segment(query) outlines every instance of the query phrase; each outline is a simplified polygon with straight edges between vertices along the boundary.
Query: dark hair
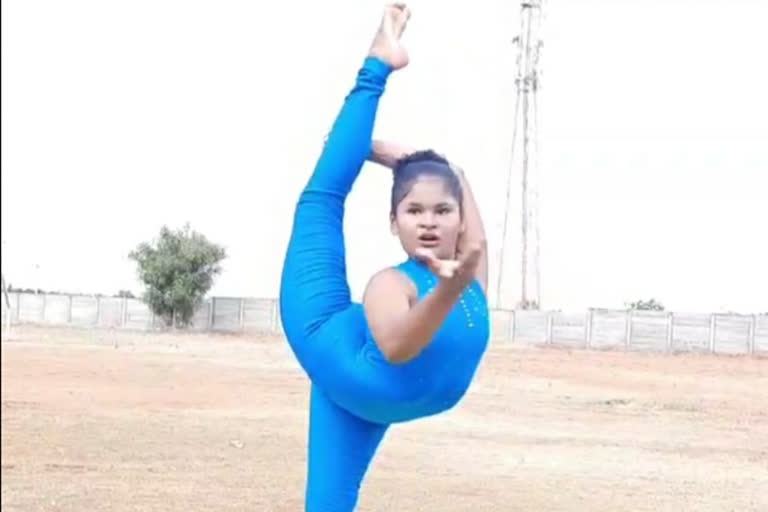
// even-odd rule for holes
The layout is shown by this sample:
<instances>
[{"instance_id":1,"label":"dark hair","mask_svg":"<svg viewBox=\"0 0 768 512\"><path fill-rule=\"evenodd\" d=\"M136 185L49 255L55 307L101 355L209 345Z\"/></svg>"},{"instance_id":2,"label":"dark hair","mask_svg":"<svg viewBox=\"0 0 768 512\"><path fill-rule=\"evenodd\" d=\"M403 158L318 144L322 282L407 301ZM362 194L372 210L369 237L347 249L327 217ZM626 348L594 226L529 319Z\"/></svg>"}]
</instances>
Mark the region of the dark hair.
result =
<instances>
[{"instance_id":1,"label":"dark hair","mask_svg":"<svg viewBox=\"0 0 768 512\"><path fill-rule=\"evenodd\" d=\"M390 214L394 216L398 205L409 192L417 179L422 176L435 176L441 178L449 192L457 201L461 207L463 200L463 192L459 178L446 159L432 150L421 150L408 155L398 160L393 171L393 183L391 197L391 209Z\"/></svg>"}]
</instances>

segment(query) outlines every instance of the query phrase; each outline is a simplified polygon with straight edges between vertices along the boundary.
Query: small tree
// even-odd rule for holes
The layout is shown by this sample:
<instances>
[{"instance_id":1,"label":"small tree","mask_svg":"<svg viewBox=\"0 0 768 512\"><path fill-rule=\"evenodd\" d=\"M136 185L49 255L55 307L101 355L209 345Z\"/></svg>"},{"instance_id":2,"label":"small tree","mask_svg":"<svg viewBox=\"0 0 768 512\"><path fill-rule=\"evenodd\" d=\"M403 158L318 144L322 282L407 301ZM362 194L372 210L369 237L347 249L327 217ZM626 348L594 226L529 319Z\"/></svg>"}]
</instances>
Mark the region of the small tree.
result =
<instances>
[{"instance_id":1,"label":"small tree","mask_svg":"<svg viewBox=\"0 0 768 512\"><path fill-rule=\"evenodd\" d=\"M628 304L629 309L637 310L656 311L664 311L664 306L653 298L649 299L651 300L645 301L641 300L634 302Z\"/></svg>"},{"instance_id":2,"label":"small tree","mask_svg":"<svg viewBox=\"0 0 768 512\"><path fill-rule=\"evenodd\" d=\"M193 230L186 224L182 229L172 230L165 226L161 228L159 237L153 244L142 243L128 256L137 263L137 270L139 278L146 287L143 298L153 313L163 319L168 326L188 326L202 300L213 284L214 277L221 272L220 262L226 257L225 250Z\"/></svg>"}]
</instances>

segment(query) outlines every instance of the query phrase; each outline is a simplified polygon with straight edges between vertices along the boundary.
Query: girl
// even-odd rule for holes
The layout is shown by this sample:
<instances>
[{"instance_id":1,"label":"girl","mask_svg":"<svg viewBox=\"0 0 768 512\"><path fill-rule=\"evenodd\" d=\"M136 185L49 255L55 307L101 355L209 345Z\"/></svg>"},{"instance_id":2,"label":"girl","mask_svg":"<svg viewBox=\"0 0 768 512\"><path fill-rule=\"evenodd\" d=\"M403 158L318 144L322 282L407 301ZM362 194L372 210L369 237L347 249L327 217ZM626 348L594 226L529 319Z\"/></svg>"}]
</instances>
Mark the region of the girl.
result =
<instances>
[{"instance_id":1,"label":"girl","mask_svg":"<svg viewBox=\"0 0 768 512\"><path fill-rule=\"evenodd\" d=\"M487 346L489 331L488 309L485 296L487 261L483 228L476 204L462 172L432 151L412 152L387 143L371 142L378 103L391 73L408 65L408 56L400 41L411 12L401 3L387 6L378 31L351 92L347 96L312 175L299 198L283 270L280 297L281 318L289 345L311 381L308 469L305 503L306 511L353 511L364 475L389 425L436 414L454 406L464 396ZM392 232L398 237L407 256L406 262L373 275L365 291L362 304L352 303L346 273L343 219L345 200L366 159L391 167L394 175L390 215Z\"/></svg>"}]
</instances>

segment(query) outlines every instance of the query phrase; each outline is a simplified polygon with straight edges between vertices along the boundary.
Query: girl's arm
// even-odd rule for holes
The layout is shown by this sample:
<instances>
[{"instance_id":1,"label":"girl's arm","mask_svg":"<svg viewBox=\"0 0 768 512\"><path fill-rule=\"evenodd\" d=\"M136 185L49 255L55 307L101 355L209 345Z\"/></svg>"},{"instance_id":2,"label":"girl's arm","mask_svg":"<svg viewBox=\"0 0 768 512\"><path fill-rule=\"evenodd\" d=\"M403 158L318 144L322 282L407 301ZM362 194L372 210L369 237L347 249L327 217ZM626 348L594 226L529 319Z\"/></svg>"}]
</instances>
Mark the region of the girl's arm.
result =
<instances>
[{"instance_id":1,"label":"girl's arm","mask_svg":"<svg viewBox=\"0 0 768 512\"><path fill-rule=\"evenodd\" d=\"M463 192L463 203L464 231L460 237L458 245L459 258L468 251L469 247L479 247L481 250L481 256L476 269L475 276L484 292L487 292L488 274L488 265L487 242L486 235L480 212L468 181L462 169L452 164L450 164L459 177Z\"/></svg>"},{"instance_id":2,"label":"girl's arm","mask_svg":"<svg viewBox=\"0 0 768 512\"><path fill-rule=\"evenodd\" d=\"M413 283L398 270L390 268L377 273L369 283L363 296L363 307L372 336L383 355L392 364L403 364L414 358L430 343L459 298L467 282L460 278L441 280L431 293L426 296L420 301L416 301L416 291Z\"/></svg>"},{"instance_id":3,"label":"girl's arm","mask_svg":"<svg viewBox=\"0 0 768 512\"><path fill-rule=\"evenodd\" d=\"M411 147L390 142L377 140L373 140L370 154L368 160L392 169L394 168L398 160L416 151L416 149Z\"/></svg>"}]
</instances>

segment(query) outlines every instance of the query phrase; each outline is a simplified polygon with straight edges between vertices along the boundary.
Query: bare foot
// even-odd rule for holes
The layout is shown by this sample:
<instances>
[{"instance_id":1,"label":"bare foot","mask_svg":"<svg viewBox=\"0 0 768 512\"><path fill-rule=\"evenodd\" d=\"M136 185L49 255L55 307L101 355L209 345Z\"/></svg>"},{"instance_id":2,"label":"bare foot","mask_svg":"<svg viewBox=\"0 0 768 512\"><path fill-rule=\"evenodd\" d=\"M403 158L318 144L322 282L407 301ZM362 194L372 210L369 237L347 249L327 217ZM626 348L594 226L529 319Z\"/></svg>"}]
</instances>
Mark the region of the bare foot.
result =
<instances>
[{"instance_id":1,"label":"bare foot","mask_svg":"<svg viewBox=\"0 0 768 512\"><path fill-rule=\"evenodd\" d=\"M386 5L381 23L370 49L369 55L378 58L387 63L395 70L405 67L409 61L408 53L402 44L400 39L410 17L410 11L404 3L395 3Z\"/></svg>"}]
</instances>

